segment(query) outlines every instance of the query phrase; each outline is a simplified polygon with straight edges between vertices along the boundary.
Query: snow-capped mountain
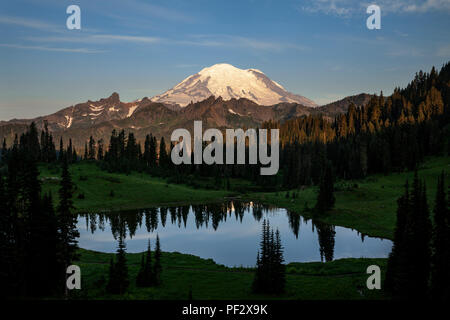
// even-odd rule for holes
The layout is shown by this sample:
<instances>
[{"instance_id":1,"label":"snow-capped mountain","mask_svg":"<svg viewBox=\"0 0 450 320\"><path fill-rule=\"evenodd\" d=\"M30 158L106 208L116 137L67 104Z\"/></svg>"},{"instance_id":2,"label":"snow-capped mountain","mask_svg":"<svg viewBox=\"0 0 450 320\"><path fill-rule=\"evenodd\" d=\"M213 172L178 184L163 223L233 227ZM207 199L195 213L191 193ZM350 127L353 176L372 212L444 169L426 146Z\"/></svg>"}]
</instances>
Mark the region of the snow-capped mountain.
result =
<instances>
[{"instance_id":1,"label":"snow-capped mountain","mask_svg":"<svg viewBox=\"0 0 450 320\"><path fill-rule=\"evenodd\" d=\"M260 105L273 105L284 102L298 103L308 107L316 107L317 105L311 100L299 95L293 94L285 90L281 85L270 79L262 72L256 69L249 69L245 70L237 68L229 64L218 64L202 69L199 73L192 75L187 78L173 88L160 95L154 96L151 100L155 102L161 102L171 104L177 104L182 107L186 107L189 103L201 101L211 96L220 97L224 100L244 98L251 100Z\"/></svg>"}]
</instances>

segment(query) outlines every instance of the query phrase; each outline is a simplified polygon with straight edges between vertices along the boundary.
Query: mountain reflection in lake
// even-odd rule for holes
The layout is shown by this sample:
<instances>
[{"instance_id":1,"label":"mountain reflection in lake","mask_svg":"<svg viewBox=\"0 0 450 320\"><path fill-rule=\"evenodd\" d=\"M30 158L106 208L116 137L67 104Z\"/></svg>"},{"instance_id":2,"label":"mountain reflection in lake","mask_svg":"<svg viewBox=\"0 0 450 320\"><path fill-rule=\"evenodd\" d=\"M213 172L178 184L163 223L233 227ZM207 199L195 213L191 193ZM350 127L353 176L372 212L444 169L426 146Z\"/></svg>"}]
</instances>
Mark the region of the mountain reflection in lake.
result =
<instances>
[{"instance_id":1,"label":"mountain reflection in lake","mask_svg":"<svg viewBox=\"0 0 450 320\"><path fill-rule=\"evenodd\" d=\"M80 214L78 218L78 228L80 233L79 244L82 248L105 252L115 252L117 245L116 239L121 235L125 238L128 252L141 252L146 250L148 239L151 239L153 247L156 234L159 234L163 251L176 251L213 259L217 263L229 266L254 266L259 245L262 220L266 217L272 227L280 231L286 262L325 261L349 257L387 257L391 249L392 241L364 236L351 229L326 225L316 221L307 220L299 215L280 208L251 203L244 203L235 201L218 204L198 205L175 207L164 207L114 213Z\"/></svg>"}]
</instances>

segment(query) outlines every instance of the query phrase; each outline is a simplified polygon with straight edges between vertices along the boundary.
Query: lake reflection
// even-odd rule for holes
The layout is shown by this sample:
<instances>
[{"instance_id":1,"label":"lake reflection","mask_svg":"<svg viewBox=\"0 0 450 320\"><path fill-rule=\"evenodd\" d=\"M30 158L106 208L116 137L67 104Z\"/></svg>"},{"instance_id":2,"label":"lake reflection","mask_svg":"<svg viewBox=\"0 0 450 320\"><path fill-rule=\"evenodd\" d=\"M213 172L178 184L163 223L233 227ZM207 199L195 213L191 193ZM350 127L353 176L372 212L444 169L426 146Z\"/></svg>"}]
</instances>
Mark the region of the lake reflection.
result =
<instances>
[{"instance_id":1,"label":"lake reflection","mask_svg":"<svg viewBox=\"0 0 450 320\"><path fill-rule=\"evenodd\" d=\"M236 202L227 203L173 207L164 207L104 214L80 214L78 218L78 228L80 233L79 244L82 248L105 252L115 252L117 245L116 239L121 235L125 238L128 252L141 252L146 249L149 238L154 246L155 234L159 234L163 251L176 251L213 259L217 263L229 266L254 266L259 245L262 222L264 218L269 220L271 226L280 231L286 262L327 261L340 258L353 257L387 257L391 249L392 241L364 236L352 229L327 225L319 222L305 219L299 215L280 208L264 206L259 204Z\"/></svg>"}]
</instances>

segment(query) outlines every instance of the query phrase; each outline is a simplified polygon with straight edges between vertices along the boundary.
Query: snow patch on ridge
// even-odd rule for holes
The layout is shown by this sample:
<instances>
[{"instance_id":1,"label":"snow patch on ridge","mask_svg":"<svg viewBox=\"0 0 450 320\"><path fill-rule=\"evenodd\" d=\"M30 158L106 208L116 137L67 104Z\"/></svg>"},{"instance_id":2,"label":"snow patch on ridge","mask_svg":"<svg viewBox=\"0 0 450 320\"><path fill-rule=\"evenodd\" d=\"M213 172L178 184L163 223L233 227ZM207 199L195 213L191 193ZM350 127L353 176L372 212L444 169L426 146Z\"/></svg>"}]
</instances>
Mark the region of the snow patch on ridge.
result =
<instances>
[{"instance_id":1,"label":"snow patch on ridge","mask_svg":"<svg viewBox=\"0 0 450 320\"><path fill-rule=\"evenodd\" d=\"M131 117L134 112L138 106L139 105L135 105L131 107L130 108L128 112L127 117Z\"/></svg>"},{"instance_id":2,"label":"snow patch on ridge","mask_svg":"<svg viewBox=\"0 0 450 320\"><path fill-rule=\"evenodd\" d=\"M67 123L66 128L70 128L72 124L73 120L73 117L66 115L65 117L67 121Z\"/></svg>"},{"instance_id":3,"label":"snow patch on ridge","mask_svg":"<svg viewBox=\"0 0 450 320\"><path fill-rule=\"evenodd\" d=\"M90 104L90 110L94 112L104 111L102 110L104 110L104 106L103 105L97 106L93 106L95 105Z\"/></svg>"},{"instance_id":4,"label":"snow patch on ridge","mask_svg":"<svg viewBox=\"0 0 450 320\"><path fill-rule=\"evenodd\" d=\"M242 116L242 115L236 112L232 109L228 109L229 112L235 115L237 115Z\"/></svg>"}]
</instances>

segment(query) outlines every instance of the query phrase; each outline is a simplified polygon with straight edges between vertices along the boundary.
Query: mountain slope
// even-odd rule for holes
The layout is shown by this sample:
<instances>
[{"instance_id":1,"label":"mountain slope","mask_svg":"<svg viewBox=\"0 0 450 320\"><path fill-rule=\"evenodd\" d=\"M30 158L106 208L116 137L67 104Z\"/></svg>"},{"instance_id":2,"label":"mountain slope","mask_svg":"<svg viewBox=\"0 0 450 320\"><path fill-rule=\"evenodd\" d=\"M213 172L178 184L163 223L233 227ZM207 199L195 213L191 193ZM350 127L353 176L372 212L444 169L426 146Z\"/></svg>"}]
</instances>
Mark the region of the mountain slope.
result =
<instances>
[{"instance_id":1,"label":"mountain slope","mask_svg":"<svg viewBox=\"0 0 450 320\"><path fill-rule=\"evenodd\" d=\"M168 139L174 129L182 127L192 131L194 120L201 120L204 128L216 128L220 129L231 128L257 128L265 121L272 120L283 122L293 118L309 115L322 115L332 120L336 114L344 112L347 108L346 104L352 102L359 106L366 104L370 96L365 94L345 98L337 102L321 107L307 107L301 104L284 102L269 106L260 105L249 99L244 98L225 100L221 97L211 96L201 101L190 104L183 108L159 102L154 102L147 98L129 103L121 102L117 93L113 93L110 97L94 101L89 101L66 108L50 115L26 120L16 119L0 122L0 141L6 138L8 146L13 142L15 134L19 135L24 132L29 124L34 121L40 131L46 122L57 143L62 136L66 144L70 137L75 147L82 152L85 143L91 135L97 140L102 139L108 144L112 129L123 130L134 132L138 141L144 141L146 135L150 133L159 137L163 136Z\"/></svg>"},{"instance_id":2,"label":"mountain slope","mask_svg":"<svg viewBox=\"0 0 450 320\"><path fill-rule=\"evenodd\" d=\"M162 102L179 105L185 108L188 104L204 100L211 96L221 97L225 100L244 98L251 100L260 105L272 105L284 102L298 103L308 107L316 107L317 105L312 101L302 96L293 94L285 90L282 86L268 78L264 73L256 69L251 69L243 70L228 64L217 64L210 67L205 68L198 73L187 78L173 88L160 95L155 96L151 100L155 102Z\"/></svg>"},{"instance_id":3,"label":"mountain slope","mask_svg":"<svg viewBox=\"0 0 450 320\"><path fill-rule=\"evenodd\" d=\"M342 99L325 105L320 107L323 111L329 115L335 115L346 112L348 108L352 103L358 108L366 105L373 96L365 93L360 94L346 97Z\"/></svg>"}]
</instances>

